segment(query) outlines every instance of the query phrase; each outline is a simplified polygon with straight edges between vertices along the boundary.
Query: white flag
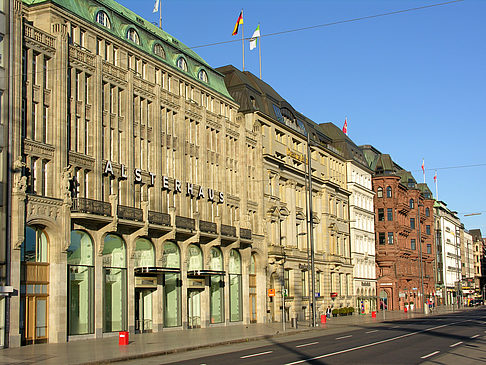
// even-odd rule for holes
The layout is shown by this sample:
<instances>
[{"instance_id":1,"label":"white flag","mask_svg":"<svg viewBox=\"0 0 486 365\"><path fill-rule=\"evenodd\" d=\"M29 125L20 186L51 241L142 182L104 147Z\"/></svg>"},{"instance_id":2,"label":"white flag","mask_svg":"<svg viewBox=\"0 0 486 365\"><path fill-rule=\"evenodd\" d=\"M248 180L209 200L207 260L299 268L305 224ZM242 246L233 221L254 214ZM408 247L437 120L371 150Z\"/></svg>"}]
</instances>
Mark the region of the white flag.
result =
<instances>
[{"instance_id":1,"label":"white flag","mask_svg":"<svg viewBox=\"0 0 486 365\"><path fill-rule=\"evenodd\" d=\"M155 13L159 11L160 0L156 0L153 11L153 13Z\"/></svg>"},{"instance_id":2,"label":"white flag","mask_svg":"<svg viewBox=\"0 0 486 365\"><path fill-rule=\"evenodd\" d=\"M261 25L258 25L252 36L252 37L250 40L250 50L252 50L256 48L257 46L258 39L260 36L260 30L259 26Z\"/></svg>"}]
</instances>

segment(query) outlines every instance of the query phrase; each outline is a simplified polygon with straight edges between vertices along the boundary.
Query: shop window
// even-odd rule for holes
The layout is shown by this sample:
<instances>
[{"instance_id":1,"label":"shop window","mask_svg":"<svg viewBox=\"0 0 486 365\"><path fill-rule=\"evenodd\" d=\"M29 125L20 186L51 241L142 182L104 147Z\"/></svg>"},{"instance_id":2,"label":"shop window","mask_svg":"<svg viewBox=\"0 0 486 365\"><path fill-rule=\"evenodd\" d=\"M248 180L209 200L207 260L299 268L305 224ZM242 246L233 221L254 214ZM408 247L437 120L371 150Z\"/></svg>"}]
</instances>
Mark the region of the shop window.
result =
<instances>
[{"instance_id":1,"label":"shop window","mask_svg":"<svg viewBox=\"0 0 486 365\"><path fill-rule=\"evenodd\" d=\"M69 278L68 288L69 306L69 335L81 335L94 333L94 259L93 242L90 236L86 232L80 231L71 231L71 242L67 252L67 259Z\"/></svg>"},{"instance_id":2,"label":"shop window","mask_svg":"<svg viewBox=\"0 0 486 365\"><path fill-rule=\"evenodd\" d=\"M192 244L188 246L188 250L189 260L188 271L198 270L202 270L203 268L203 258L201 249L197 246L193 244Z\"/></svg>"},{"instance_id":3,"label":"shop window","mask_svg":"<svg viewBox=\"0 0 486 365\"><path fill-rule=\"evenodd\" d=\"M233 248L230 252L229 269L230 291L230 321L242 321L242 306L241 287L242 283L241 272L241 257L238 251Z\"/></svg>"},{"instance_id":4,"label":"shop window","mask_svg":"<svg viewBox=\"0 0 486 365\"><path fill-rule=\"evenodd\" d=\"M224 286L223 275L212 275L210 279L210 320L212 324L217 323L222 323L224 320ZM223 260L221 251L219 248L213 247L210 252L210 269L216 271L223 271Z\"/></svg>"},{"instance_id":5,"label":"shop window","mask_svg":"<svg viewBox=\"0 0 486 365\"><path fill-rule=\"evenodd\" d=\"M103 294L104 314L103 312L104 320L104 332L114 332L123 331L127 329L126 319L127 315L127 288L126 265L126 250L124 241L119 237L109 233L104 240L104 247L102 252L104 289Z\"/></svg>"}]
</instances>

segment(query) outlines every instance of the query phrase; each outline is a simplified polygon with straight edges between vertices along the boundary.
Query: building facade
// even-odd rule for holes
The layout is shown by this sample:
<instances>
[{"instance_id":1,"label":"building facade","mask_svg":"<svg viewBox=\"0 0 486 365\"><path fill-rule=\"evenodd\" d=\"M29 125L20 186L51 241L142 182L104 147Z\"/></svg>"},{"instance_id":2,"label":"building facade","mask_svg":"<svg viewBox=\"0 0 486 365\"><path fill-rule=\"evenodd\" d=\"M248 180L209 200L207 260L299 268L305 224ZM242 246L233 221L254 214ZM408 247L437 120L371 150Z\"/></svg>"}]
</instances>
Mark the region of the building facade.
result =
<instances>
[{"instance_id":1,"label":"building facade","mask_svg":"<svg viewBox=\"0 0 486 365\"><path fill-rule=\"evenodd\" d=\"M375 216L377 280L380 309L396 310L411 309L420 309L426 300L433 299L435 290L434 272L435 262L435 253L433 245L434 232L433 217L433 201L432 196L425 184L417 184L412 175L393 162L389 155L383 154L373 147L368 145L361 146L370 167L374 172L373 183L373 190L376 194L374 202Z\"/></svg>"},{"instance_id":2,"label":"building facade","mask_svg":"<svg viewBox=\"0 0 486 365\"><path fill-rule=\"evenodd\" d=\"M353 268L353 284L356 310L361 314L366 314L376 310L377 299L376 292L375 234L374 227L374 209L373 200L375 195L372 189L372 172L368 167L365 157L359 147L336 126L330 122L320 125L332 139L332 145L342 151L346 160L347 180L347 189L351 194L349 198L350 222L351 257Z\"/></svg>"},{"instance_id":3,"label":"building facade","mask_svg":"<svg viewBox=\"0 0 486 365\"><path fill-rule=\"evenodd\" d=\"M310 270L310 221L313 226L312 236L315 253L315 278L316 314L323 314L328 306L336 309L354 306L350 237L349 230L349 192L347 188L345 159L343 153L332 146L332 140L321 127L298 112L270 86L249 72L241 72L231 65L217 69L224 74L229 92L240 105L239 113L249 127L253 126L262 139L264 195L264 209L265 239L268 258L267 287L275 290L276 296L267 298L267 310L270 320L279 321L294 318L308 321L312 299L312 274ZM310 188L308 176L309 156L312 174L312 188ZM312 190L312 210L308 197ZM309 154L307 136L311 142L311 149Z\"/></svg>"},{"instance_id":4,"label":"building facade","mask_svg":"<svg viewBox=\"0 0 486 365\"><path fill-rule=\"evenodd\" d=\"M462 303L467 306L475 297L474 269L474 248L472 236L468 231L464 229L464 225L462 223L460 231L461 253L462 254L461 259L461 272L462 282L461 287L462 299Z\"/></svg>"},{"instance_id":5,"label":"building facade","mask_svg":"<svg viewBox=\"0 0 486 365\"><path fill-rule=\"evenodd\" d=\"M462 265L461 258L461 247L460 234L461 224L456 212L452 211L447 208L447 204L441 201L436 201L434 205L434 215L435 227L437 234L437 291L442 303L450 305L457 305L460 301L461 269Z\"/></svg>"},{"instance_id":6,"label":"building facade","mask_svg":"<svg viewBox=\"0 0 486 365\"><path fill-rule=\"evenodd\" d=\"M12 89L12 153L13 183L11 219L11 284L20 294L10 300L9 346L45 342L63 342L77 338L101 338L122 330L133 332L156 332L171 328L182 329L266 321L265 286L266 247L263 240L262 207L258 199L263 193L259 171L261 151L257 132L247 128L245 120L237 117L238 106L227 92L222 75L178 40L113 1L15 0L11 20L14 54Z\"/></svg>"},{"instance_id":7,"label":"building facade","mask_svg":"<svg viewBox=\"0 0 486 365\"><path fill-rule=\"evenodd\" d=\"M474 272L475 295L476 299L480 298L484 299L486 282L485 277L486 262L485 255L485 242L480 229L471 229L469 231L472 236L473 244L473 250Z\"/></svg>"},{"instance_id":8,"label":"building facade","mask_svg":"<svg viewBox=\"0 0 486 365\"><path fill-rule=\"evenodd\" d=\"M9 51L9 16L10 0L0 0L0 348L5 347L6 333L6 310L8 297L11 293L11 288L8 284L8 257L7 253L8 237L8 206L9 202L8 195L9 183L8 155L9 97L8 93L9 79L9 60L10 56Z\"/></svg>"}]
</instances>

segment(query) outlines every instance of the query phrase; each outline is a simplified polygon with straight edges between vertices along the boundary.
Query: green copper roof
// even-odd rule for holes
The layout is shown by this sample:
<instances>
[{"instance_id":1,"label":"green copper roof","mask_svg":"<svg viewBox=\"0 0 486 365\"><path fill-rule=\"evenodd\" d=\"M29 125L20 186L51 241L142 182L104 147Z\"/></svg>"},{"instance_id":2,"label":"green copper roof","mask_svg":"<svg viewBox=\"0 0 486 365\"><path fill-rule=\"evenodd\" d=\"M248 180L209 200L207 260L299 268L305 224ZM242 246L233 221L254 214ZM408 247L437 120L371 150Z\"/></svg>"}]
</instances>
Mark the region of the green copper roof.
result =
<instances>
[{"instance_id":1,"label":"green copper roof","mask_svg":"<svg viewBox=\"0 0 486 365\"><path fill-rule=\"evenodd\" d=\"M211 68L207 62L191 49L181 42L155 25L139 16L135 13L113 0L22 0L25 5L30 6L45 3L53 3L63 8L99 28L126 42L167 64L192 78L196 81L212 89L228 98L232 99L226 88L223 76L218 72ZM111 25L110 29L96 22L96 16L99 11L103 11L108 15ZM126 36L129 28L133 28L137 31L140 40L139 45L128 40ZM165 51L166 60L154 54L153 48L156 43L160 43ZM185 57L189 71L185 72L176 66L176 62L181 56ZM208 83L204 82L198 79L198 73L202 68L208 75Z\"/></svg>"}]
</instances>

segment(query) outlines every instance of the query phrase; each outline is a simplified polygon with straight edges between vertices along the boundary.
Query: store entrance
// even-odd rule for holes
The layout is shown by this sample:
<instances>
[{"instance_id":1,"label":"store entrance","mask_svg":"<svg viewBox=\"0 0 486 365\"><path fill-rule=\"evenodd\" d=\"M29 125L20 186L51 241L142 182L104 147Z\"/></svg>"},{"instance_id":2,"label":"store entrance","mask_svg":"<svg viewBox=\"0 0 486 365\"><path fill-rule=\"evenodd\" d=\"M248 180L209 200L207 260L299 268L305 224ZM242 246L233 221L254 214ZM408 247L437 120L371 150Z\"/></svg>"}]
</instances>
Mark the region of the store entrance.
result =
<instances>
[{"instance_id":1,"label":"store entrance","mask_svg":"<svg viewBox=\"0 0 486 365\"><path fill-rule=\"evenodd\" d=\"M187 294L188 306L187 304L188 312L188 328L190 329L197 328L201 328L201 297L203 290L201 289L195 289L189 288Z\"/></svg>"},{"instance_id":2,"label":"store entrance","mask_svg":"<svg viewBox=\"0 0 486 365\"><path fill-rule=\"evenodd\" d=\"M152 296L153 290L149 289L144 289L137 288L135 291L135 330L137 333L152 332Z\"/></svg>"}]
</instances>

